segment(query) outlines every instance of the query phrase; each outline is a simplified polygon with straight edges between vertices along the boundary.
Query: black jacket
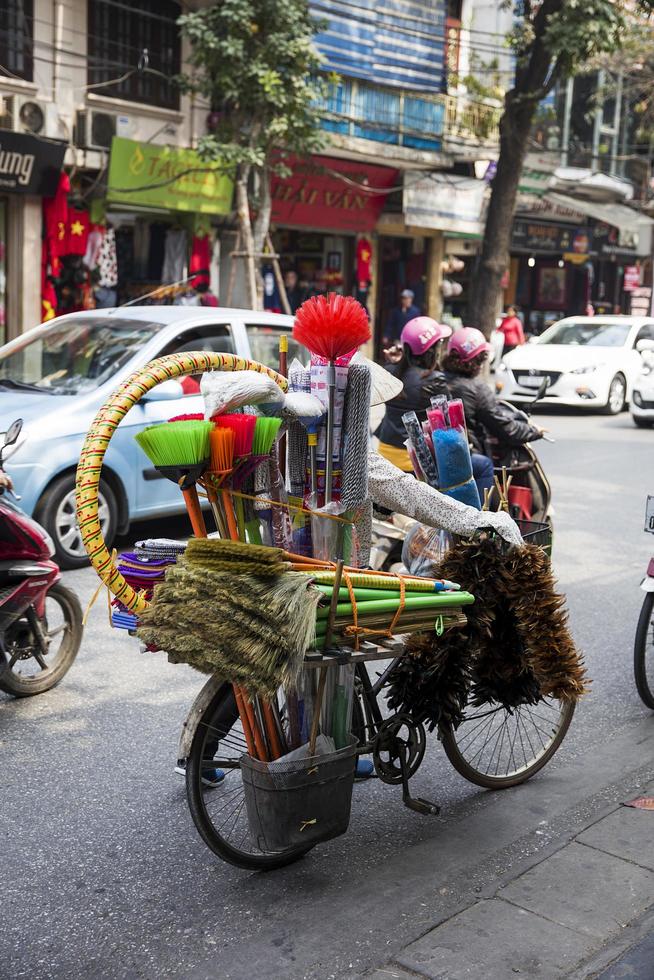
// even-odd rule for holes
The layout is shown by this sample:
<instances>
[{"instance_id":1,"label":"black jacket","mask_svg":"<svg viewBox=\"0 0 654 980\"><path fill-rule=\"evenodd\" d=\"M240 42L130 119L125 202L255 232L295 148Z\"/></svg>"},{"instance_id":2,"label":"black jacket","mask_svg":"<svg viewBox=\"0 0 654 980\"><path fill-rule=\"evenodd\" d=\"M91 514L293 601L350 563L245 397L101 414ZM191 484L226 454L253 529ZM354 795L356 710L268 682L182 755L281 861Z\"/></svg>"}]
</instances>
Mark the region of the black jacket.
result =
<instances>
[{"instance_id":1,"label":"black jacket","mask_svg":"<svg viewBox=\"0 0 654 980\"><path fill-rule=\"evenodd\" d=\"M479 378L467 377L446 372L444 376L452 398L460 398L463 402L470 440L475 451L485 454L485 444L488 436L495 436L504 446L516 447L541 437L540 429L514 416L500 404L488 385Z\"/></svg>"},{"instance_id":2,"label":"black jacket","mask_svg":"<svg viewBox=\"0 0 654 980\"><path fill-rule=\"evenodd\" d=\"M397 365L390 365L385 368L402 379L405 388L398 396L387 403L384 419L376 433L381 442L402 449L407 436L402 420L402 414L414 410L422 423L426 418L426 411L430 406L432 397L448 394L444 376L438 372L426 372L415 367L409 367L404 374L400 376Z\"/></svg>"}]
</instances>

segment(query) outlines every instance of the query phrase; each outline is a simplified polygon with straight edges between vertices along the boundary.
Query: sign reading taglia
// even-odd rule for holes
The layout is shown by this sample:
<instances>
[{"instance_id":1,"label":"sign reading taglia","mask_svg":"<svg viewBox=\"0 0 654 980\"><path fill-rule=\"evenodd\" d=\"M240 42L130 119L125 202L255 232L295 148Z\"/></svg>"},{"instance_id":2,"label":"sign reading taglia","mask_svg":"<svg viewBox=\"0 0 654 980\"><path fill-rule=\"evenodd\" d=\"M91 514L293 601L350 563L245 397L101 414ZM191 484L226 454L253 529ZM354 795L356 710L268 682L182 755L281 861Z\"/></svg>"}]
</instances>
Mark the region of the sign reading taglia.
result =
<instances>
[{"instance_id":1,"label":"sign reading taglia","mask_svg":"<svg viewBox=\"0 0 654 980\"><path fill-rule=\"evenodd\" d=\"M222 170L220 162L208 162L200 158L196 151L140 142L114 136L112 141L107 192L107 201L129 205L148 206L162 210L174 210L227 215L231 209L233 190L233 180Z\"/></svg>"},{"instance_id":2,"label":"sign reading taglia","mask_svg":"<svg viewBox=\"0 0 654 980\"><path fill-rule=\"evenodd\" d=\"M319 156L315 156L305 161L289 161L293 173L288 177L272 176L272 219L276 224L300 226L323 230L364 232L373 230L381 213L388 191L396 184L398 172L390 168Z\"/></svg>"}]
</instances>

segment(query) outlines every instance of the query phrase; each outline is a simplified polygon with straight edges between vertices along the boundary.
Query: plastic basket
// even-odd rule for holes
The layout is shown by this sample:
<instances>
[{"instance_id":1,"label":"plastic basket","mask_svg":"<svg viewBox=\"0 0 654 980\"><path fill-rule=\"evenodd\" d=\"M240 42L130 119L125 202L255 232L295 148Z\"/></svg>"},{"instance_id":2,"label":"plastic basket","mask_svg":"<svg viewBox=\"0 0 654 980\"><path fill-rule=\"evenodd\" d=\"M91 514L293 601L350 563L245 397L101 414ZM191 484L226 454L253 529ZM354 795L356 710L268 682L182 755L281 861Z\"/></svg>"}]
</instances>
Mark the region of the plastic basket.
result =
<instances>
[{"instance_id":1,"label":"plastic basket","mask_svg":"<svg viewBox=\"0 0 654 980\"><path fill-rule=\"evenodd\" d=\"M336 752L283 763L276 762L271 765L244 755L240 761L248 822L253 836L262 851L273 852L325 841L345 833L349 824L352 793L356 764L357 738L350 737L349 744Z\"/></svg>"},{"instance_id":2,"label":"plastic basket","mask_svg":"<svg viewBox=\"0 0 654 980\"><path fill-rule=\"evenodd\" d=\"M517 519L515 519L521 533L523 540L527 543L538 545L551 557L553 536L551 524L547 523Z\"/></svg>"}]
</instances>

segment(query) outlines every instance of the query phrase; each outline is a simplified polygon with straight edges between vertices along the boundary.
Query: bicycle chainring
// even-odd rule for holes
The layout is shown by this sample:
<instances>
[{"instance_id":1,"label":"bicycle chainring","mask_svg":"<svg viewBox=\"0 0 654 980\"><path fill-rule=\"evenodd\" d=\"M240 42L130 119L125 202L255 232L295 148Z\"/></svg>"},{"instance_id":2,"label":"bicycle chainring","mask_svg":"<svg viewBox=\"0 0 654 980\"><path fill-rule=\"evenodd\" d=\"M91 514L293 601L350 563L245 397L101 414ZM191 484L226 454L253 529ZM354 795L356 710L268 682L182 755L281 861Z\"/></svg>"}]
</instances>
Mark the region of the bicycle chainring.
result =
<instances>
[{"instance_id":1,"label":"bicycle chainring","mask_svg":"<svg viewBox=\"0 0 654 980\"><path fill-rule=\"evenodd\" d=\"M385 720L379 728L373 747L373 760L377 774L382 781L389 784L401 784L402 778L401 755L405 753L407 778L411 778L417 771L423 759L426 746L426 738L424 726L416 721L407 714L396 714Z\"/></svg>"}]
</instances>

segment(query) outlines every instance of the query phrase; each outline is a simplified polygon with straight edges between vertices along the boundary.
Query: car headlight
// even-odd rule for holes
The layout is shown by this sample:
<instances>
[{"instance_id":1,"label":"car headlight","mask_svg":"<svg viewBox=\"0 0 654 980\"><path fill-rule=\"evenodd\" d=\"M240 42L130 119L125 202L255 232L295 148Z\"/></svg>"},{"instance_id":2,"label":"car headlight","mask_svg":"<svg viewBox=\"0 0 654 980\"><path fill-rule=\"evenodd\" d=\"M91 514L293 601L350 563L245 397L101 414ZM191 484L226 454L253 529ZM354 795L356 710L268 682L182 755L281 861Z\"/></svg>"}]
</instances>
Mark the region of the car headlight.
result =
<instances>
[{"instance_id":1,"label":"car headlight","mask_svg":"<svg viewBox=\"0 0 654 980\"><path fill-rule=\"evenodd\" d=\"M591 373L599 369L605 365L595 364L593 365L585 366L574 369L571 369L570 373L575 374L586 374Z\"/></svg>"},{"instance_id":2,"label":"car headlight","mask_svg":"<svg viewBox=\"0 0 654 980\"><path fill-rule=\"evenodd\" d=\"M507 365L502 361L498 366L496 369L496 373L508 373L509 369Z\"/></svg>"}]
</instances>

